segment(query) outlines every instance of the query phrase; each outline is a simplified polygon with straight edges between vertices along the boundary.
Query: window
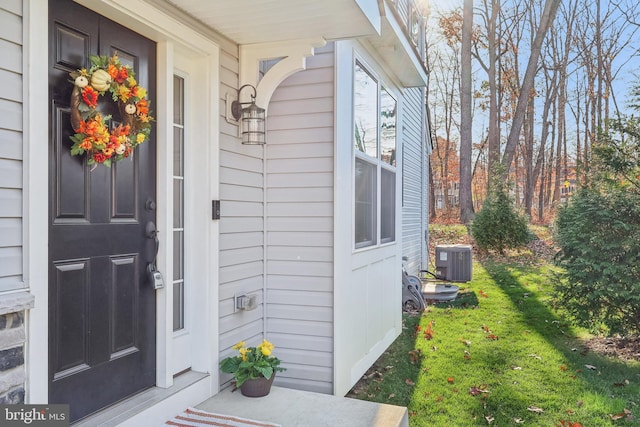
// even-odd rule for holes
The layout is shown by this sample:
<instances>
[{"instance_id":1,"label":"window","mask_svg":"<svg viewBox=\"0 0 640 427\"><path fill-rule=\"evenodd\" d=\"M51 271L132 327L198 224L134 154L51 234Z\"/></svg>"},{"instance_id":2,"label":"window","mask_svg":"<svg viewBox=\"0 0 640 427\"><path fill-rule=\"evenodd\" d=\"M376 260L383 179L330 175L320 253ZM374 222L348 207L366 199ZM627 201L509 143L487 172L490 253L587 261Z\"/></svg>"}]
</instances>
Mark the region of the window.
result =
<instances>
[{"instance_id":1,"label":"window","mask_svg":"<svg viewBox=\"0 0 640 427\"><path fill-rule=\"evenodd\" d=\"M390 95L386 89L381 90L381 113L381 128L380 132L381 144L381 157L382 161L389 165L394 166L396 165L396 115L397 103L394 98Z\"/></svg>"},{"instance_id":2,"label":"window","mask_svg":"<svg viewBox=\"0 0 640 427\"><path fill-rule=\"evenodd\" d=\"M376 243L376 232L377 228L376 213L376 196L377 192L376 173L376 169L375 165L356 157L355 166L355 237L356 247L370 246Z\"/></svg>"},{"instance_id":3,"label":"window","mask_svg":"<svg viewBox=\"0 0 640 427\"><path fill-rule=\"evenodd\" d=\"M381 169L381 242L384 243L395 241L395 173L386 169Z\"/></svg>"},{"instance_id":4,"label":"window","mask_svg":"<svg viewBox=\"0 0 640 427\"><path fill-rule=\"evenodd\" d=\"M177 331L185 328L185 298L184 263L185 259L184 254L185 243L184 238L184 191L185 187L184 176L184 150L185 146L184 107L185 82L183 78L174 75L174 111L173 130L174 136L173 159L173 282L173 330Z\"/></svg>"},{"instance_id":5,"label":"window","mask_svg":"<svg viewBox=\"0 0 640 427\"><path fill-rule=\"evenodd\" d=\"M397 142L397 102L390 93L373 74L367 71L360 62L356 62L354 69L354 173L355 248L361 248L395 241L396 213L396 164Z\"/></svg>"},{"instance_id":6,"label":"window","mask_svg":"<svg viewBox=\"0 0 640 427\"><path fill-rule=\"evenodd\" d=\"M377 132L378 122L377 101L378 93L377 82L362 68L356 63L355 76L355 92L354 96L355 104L354 108L355 128L355 146L357 150L372 157L377 157L378 153L378 137Z\"/></svg>"}]
</instances>

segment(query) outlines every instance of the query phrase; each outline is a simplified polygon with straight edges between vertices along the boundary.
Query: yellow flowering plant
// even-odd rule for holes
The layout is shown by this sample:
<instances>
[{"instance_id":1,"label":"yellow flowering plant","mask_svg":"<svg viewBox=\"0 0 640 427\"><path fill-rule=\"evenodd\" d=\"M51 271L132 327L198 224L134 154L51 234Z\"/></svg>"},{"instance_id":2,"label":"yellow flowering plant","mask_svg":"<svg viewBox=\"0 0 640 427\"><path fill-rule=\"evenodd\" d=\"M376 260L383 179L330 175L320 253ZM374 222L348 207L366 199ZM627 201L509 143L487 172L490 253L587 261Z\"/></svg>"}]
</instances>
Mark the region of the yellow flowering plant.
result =
<instances>
[{"instance_id":1,"label":"yellow flowering plant","mask_svg":"<svg viewBox=\"0 0 640 427\"><path fill-rule=\"evenodd\" d=\"M240 387L246 380L261 378L271 379L275 372L286 370L278 365L282 362L278 358L272 355L274 345L265 339L262 343L255 347L247 347L244 341L238 343L231 348L238 351L238 355L225 358L220 363L220 367L223 372L233 374L236 381L236 387Z\"/></svg>"}]
</instances>

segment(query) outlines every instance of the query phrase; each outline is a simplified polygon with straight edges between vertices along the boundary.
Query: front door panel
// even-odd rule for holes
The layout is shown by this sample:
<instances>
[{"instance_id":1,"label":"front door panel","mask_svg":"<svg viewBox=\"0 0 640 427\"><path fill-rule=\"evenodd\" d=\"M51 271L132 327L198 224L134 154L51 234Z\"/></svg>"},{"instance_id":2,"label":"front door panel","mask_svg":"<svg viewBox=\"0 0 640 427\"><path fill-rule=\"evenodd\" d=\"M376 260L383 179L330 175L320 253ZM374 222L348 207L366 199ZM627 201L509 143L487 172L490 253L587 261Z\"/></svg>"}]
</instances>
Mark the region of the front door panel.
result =
<instances>
[{"instance_id":1,"label":"front door panel","mask_svg":"<svg viewBox=\"0 0 640 427\"><path fill-rule=\"evenodd\" d=\"M111 55L117 52L121 62L133 66L139 84L147 88L152 102L155 98L155 43L68 0L50 0L50 57L49 66L50 144L49 196L50 204L49 248L49 402L70 404L71 418L76 420L155 384L155 292L146 278L146 266L154 257L154 242L145 235L147 222L155 222L155 212L146 201L155 199L155 135L136 149L132 157L113 164L110 169L103 165L88 167L84 156L70 156L72 128L70 122L69 103L72 87L69 72L90 66L89 55ZM121 118L108 93L100 98L99 111L113 116L111 126L115 126Z\"/></svg>"}]
</instances>

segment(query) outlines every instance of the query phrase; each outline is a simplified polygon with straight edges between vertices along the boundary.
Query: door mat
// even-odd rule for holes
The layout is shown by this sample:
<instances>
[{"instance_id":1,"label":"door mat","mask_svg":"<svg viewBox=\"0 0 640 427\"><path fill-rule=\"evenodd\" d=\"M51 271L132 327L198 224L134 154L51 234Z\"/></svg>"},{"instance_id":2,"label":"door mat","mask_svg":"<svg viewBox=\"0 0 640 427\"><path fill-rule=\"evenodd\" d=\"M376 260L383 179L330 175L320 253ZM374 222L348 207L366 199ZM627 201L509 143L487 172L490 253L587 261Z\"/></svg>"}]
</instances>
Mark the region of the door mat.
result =
<instances>
[{"instance_id":1,"label":"door mat","mask_svg":"<svg viewBox=\"0 0 640 427\"><path fill-rule=\"evenodd\" d=\"M208 412L194 408L187 408L184 412L176 416L172 419L166 422L163 426L188 427L207 427L211 426L220 427L282 427L278 424L253 420L240 417Z\"/></svg>"}]
</instances>

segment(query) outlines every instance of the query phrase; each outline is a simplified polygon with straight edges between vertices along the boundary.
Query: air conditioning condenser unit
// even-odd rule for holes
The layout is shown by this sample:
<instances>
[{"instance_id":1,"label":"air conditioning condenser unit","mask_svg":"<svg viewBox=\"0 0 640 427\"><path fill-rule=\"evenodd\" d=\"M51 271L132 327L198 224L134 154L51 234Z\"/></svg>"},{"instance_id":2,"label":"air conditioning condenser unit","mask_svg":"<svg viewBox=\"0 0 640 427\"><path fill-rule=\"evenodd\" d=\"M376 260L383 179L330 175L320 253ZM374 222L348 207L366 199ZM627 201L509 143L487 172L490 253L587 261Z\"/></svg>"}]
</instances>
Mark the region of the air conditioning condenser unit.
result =
<instances>
[{"instance_id":1,"label":"air conditioning condenser unit","mask_svg":"<svg viewBox=\"0 0 640 427\"><path fill-rule=\"evenodd\" d=\"M446 281L457 282L467 282L471 280L472 276L472 253L470 245L464 245L456 244L454 245L438 245L435 252L436 262L436 269L435 273L436 277Z\"/></svg>"}]
</instances>

